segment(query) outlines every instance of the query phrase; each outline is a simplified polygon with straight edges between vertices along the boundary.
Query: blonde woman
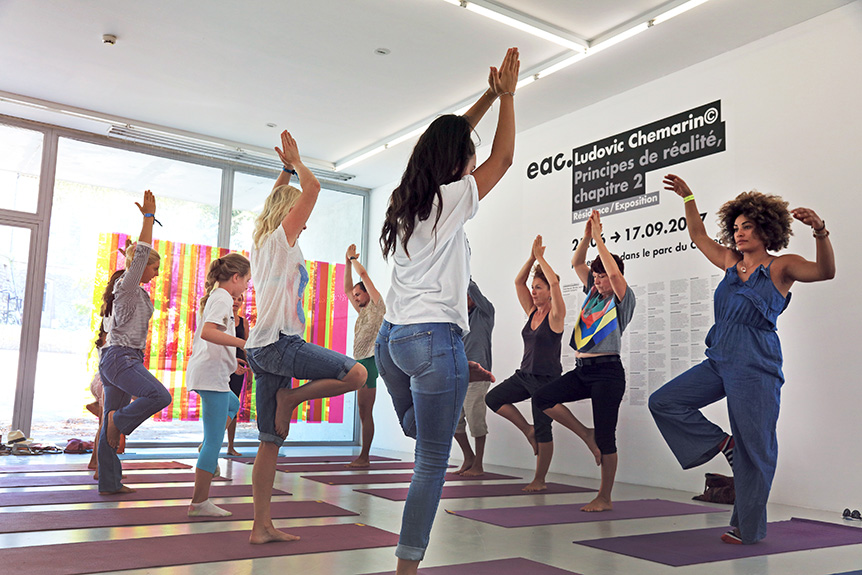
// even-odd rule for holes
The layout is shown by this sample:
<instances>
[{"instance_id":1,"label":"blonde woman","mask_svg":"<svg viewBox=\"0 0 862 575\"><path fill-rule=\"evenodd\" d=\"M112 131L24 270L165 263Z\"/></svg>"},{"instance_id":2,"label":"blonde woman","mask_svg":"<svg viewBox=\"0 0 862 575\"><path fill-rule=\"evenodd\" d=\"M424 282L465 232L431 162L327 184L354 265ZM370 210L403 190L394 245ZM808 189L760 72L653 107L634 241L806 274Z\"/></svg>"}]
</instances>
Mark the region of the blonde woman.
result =
<instances>
[{"instance_id":1,"label":"blonde woman","mask_svg":"<svg viewBox=\"0 0 862 575\"><path fill-rule=\"evenodd\" d=\"M367 370L354 360L338 353L304 341L305 315L302 306L302 295L308 282L304 258L297 241L315 205L320 188L319 182L301 160L296 141L285 130L281 136L282 148L275 148L285 166L256 221L251 252L251 267L256 296L258 316L246 345L248 362L256 377L256 403L260 444L253 471L254 521L250 538L252 544L297 540L298 537L274 529L270 513L270 503L278 451L288 434L293 411L304 401L339 395L359 389L366 382ZM291 173L298 176L302 191L289 185ZM292 390L291 378L310 381Z\"/></svg>"}]
</instances>

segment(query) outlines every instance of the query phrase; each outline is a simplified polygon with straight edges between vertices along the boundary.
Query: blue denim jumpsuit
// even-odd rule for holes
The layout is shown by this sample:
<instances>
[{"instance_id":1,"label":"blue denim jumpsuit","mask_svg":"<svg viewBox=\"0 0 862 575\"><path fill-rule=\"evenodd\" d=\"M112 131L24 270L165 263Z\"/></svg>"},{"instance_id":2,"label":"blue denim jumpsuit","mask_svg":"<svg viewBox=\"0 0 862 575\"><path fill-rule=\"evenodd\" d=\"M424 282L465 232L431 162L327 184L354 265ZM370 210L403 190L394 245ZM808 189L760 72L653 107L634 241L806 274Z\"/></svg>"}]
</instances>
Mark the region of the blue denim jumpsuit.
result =
<instances>
[{"instance_id":1,"label":"blue denim jumpsuit","mask_svg":"<svg viewBox=\"0 0 862 575\"><path fill-rule=\"evenodd\" d=\"M726 397L732 434L734 438L733 471L736 490L736 499L730 525L739 528L744 544L755 543L766 536L766 505L777 462L776 428L780 403L780 390L783 383L782 357L776 324L777 317L786 309L791 295L782 296L770 278L770 266L759 266L744 283L740 278L735 267L728 268L714 295L715 323L706 337L706 360L677 377L651 395L649 406L660 431L684 470L707 462L717 454L726 432L703 416L699 409Z\"/></svg>"}]
</instances>

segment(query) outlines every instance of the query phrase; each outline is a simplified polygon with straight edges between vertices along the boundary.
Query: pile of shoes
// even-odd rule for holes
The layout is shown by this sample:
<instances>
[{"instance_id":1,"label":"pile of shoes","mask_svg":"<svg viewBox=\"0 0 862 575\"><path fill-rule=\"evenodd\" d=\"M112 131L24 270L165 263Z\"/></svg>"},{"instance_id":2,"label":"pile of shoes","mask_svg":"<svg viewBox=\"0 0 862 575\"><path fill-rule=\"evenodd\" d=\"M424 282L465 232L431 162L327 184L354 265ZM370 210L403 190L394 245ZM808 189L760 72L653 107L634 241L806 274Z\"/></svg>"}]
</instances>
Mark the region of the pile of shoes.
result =
<instances>
[{"instance_id":1,"label":"pile of shoes","mask_svg":"<svg viewBox=\"0 0 862 575\"><path fill-rule=\"evenodd\" d=\"M29 438L20 430L13 430L8 434L7 443L0 448L0 455L9 455L24 456L63 453L55 444L46 443L38 443Z\"/></svg>"},{"instance_id":2,"label":"pile of shoes","mask_svg":"<svg viewBox=\"0 0 862 575\"><path fill-rule=\"evenodd\" d=\"M693 497L694 500L724 504L734 504L735 500L735 490L733 477L724 476L720 474L706 473L705 490L703 494Z\"/></svg>"}]
</instances>

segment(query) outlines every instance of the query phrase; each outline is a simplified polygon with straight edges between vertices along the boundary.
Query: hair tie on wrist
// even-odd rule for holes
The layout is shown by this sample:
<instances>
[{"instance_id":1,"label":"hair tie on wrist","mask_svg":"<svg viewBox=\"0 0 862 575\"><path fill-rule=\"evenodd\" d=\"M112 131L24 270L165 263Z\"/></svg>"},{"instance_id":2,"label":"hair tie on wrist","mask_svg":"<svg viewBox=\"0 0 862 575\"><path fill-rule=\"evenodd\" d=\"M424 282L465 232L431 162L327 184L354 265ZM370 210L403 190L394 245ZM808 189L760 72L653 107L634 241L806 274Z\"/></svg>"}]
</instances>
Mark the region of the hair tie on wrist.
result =
<instances>
[{"instance_id":1,"label":"hair tie on wrist","mask_svg":"<svg viewBox=\"0 0 862 575\"><path fill-rule=\"evenodd\" d=\"M297 172L293 169L289 169L286 167L284 167L282 171L293 175L298 177L298 176Z\"/></svg>"},{"instance_id":2,"label":"hair tie on wrist","mask_svg":"<svg viewBox=\"0 0 862 575\"><path fill-rule=\"evenodd\" d=\"M145 218L149 217L153 218L154 222L158 224L160 226L162 226L161 222L157 219L156 219L154 214L152 213L145 213L143 214Z\"/></svg>"},{"instance_id":3,"label":"hair tie on wrist","mask_svg":"<svg viewBox=\"0 0 862 575\"><path fill-rule=\"evenodd\" d=\"M692 194L689 195L683 198L684 203L687 203L694 200L695 198L696 197Z\"/></svg>"}]
</instances>

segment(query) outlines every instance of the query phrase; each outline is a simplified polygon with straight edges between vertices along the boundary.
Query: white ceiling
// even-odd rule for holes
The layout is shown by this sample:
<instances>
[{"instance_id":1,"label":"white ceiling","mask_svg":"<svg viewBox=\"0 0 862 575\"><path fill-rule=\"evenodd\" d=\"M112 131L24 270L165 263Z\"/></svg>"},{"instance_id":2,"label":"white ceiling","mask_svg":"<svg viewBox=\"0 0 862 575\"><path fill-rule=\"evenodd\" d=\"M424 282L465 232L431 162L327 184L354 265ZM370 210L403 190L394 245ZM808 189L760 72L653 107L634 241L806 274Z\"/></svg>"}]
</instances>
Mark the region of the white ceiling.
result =
<instances>
[{"instance_id":1,"label":"white ceiling","mask_svg":"<svg viewBox=\"0 0 862 575\"><path fill-rule=\"evenodd\" d=\"M53 102L65 106L236 143L251 148L272 148L281 129L291 129L304 156L330 164L343 160L484 90L488 66L498 65L508 46L521 48L522 74L565 52L561 47L439 0L324 0L306 1L150 0L143 2L108 0L0 0L0 92ZM518 91L516 112L519 131L527 129L847 4L852 0L714 0ZM499 0L500 4L592 41L680 0ZM355 185L373 187L398 179L413 144L408 142L349 168ZM49 118L32 109L0 102L0 113L85 127L87 122ZM494 121L488 119L480 132L484 141L491 141ZM119 37L115 46L102 45L101 36L107 32ZM378 57L373 50L384 47L392 53Z\"/></svg>"}]
</instances>

